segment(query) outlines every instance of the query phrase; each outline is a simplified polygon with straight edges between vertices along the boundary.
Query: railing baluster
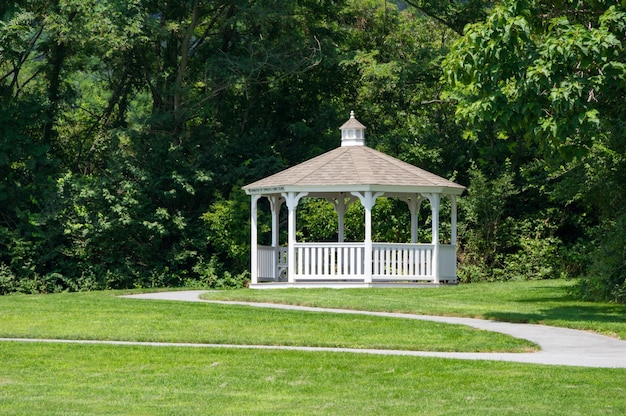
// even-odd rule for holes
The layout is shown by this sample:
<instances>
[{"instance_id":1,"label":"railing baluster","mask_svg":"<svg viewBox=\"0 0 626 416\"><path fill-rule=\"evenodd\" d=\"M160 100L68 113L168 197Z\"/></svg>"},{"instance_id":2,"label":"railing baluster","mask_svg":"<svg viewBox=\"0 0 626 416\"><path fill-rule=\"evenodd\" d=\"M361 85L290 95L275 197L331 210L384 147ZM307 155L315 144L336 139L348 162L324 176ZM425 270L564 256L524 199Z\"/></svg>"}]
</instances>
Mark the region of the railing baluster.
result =
<instances>
[{"instance_id":1,"label":"railing baluster","mask_svg":"<svg viewBox=\"0 0 626 416\"><path fill-rule=\"evenodd\" d=\"M382 273L381 264L382 255L379 248L378 248L374 246L372 248L372 274L375 275L379 275Z\"/></svg>"},{"instance_id":2,"label":"railing baluster","mask_svg":"<svg viewBox=\"0 0 626 416\"><path fill-rule=\"evenodd\" d=\"M323 275L329 275L330 273L330 264L328 256L329 256L328 249L328 247L324 247L324 269L322 272Z\"/></svg>"},{"instance_id":3,"label":"railing baluster","mask_svg":"<svg viewBox=\"0 0 626 416\"><path fill-rule=\"evenodd\" d=\"M406 276L408 274L407 271L407 266L408 250L406 249L402 249L402 257L400 275Z\"/></svg>"}]
</instances>

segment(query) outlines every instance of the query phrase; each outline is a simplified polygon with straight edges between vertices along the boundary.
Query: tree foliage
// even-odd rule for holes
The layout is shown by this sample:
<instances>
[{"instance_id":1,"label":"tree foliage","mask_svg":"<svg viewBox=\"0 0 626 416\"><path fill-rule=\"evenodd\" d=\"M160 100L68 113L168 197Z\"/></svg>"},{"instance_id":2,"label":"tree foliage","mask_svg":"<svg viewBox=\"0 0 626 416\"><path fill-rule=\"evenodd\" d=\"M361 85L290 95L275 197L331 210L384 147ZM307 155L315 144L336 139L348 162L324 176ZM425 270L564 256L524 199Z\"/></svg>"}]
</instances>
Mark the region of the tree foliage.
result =
<instances>
[{"instance_id":1,"label":"tree foliage","mask_svg":"<svg viewBox=\"0 0 626 416\"><path fill-rule=\"evenodd\" d=\"M623 228L624 144L624 5L605 2L466 1L318 0L231 0L170 2L159 0L10 0L0 6L0 293L31 292L165 285L203 285L215 287L244 284L249 261L248 200L239 187L338 146L338 129L351 109L368 128L368 145L469 186L467 197L460 200L460 274L465 281L517 278L543 278L592 272L620 284L619 238L605 239L603 232ZM299 216L301 239L334 239L336 215L325 201L305 201ZM375 238L406 241L409 233L406 203L381 198L376 208ZM352 204L347 216L347 239L359 239L363 231L359 204ZM589 268L589 246L605 245L613 260ZM588 284L584 293L624 293L622 289L603 291L602 281Z\"/></svg>"},{"instance_id":2,"label":"tree foliage","mask_svg":"<svg viewBox=\"0 0 626 416\"><path fill-rule=\"evenodd\" d=\"M599 230L619 228L618 234L623 234L624 198L621 190L625 180L624 135L624 100L626 88L626 12L622 3L609 1L587 1L547 2L515 0L503 2L495 7L486 20L468 27L444 62L446 79L450 86L446 96L457 103L456 115L467 123L467 136L478 140L491 136L513 143L523 140L527 146L538 150L538 157L547 162L545 166L547 184L544 188L556 203L567 206L578 206L599 219ZM606 287L605 293L621 293L611 298L623 301L625 245L615 250L615 240L602 237L595 241L597 248L590 256L593 266L588 270L590 286Z\"/></svg>"},{"instance_id":3,"label":"tree foliage","mask_svg":"<svg viewBox=\"0 0 626 416\"><path fill-rule=\"evenodd\" d=\"M446 61L446 78L452 86L448 96L458 102L457 115L469 122L469 134L477 134L486 122L502 139L512 135L522 136L527 143L538 146L545 156L567 161L584 156L598 138L617 121L611 106L623 97L626 68L622 43L626 26L626 15L619 5L565 3L561 9L555 4L522 0L506 2L495 8L484 23L478 23L468 27L464 36L456 45Z\"/></svg>"}]
</instances>

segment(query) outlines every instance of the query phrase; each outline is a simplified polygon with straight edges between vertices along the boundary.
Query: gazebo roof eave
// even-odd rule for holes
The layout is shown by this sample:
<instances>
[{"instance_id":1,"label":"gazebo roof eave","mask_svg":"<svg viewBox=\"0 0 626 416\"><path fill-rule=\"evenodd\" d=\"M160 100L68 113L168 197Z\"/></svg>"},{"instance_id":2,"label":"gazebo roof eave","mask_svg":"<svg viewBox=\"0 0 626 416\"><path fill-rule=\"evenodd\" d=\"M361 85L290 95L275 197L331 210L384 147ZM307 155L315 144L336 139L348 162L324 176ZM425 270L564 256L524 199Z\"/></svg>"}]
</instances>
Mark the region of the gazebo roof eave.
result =
<instances>
[{"instance_id":1,"label":"gazebo roof eave","mask_svg":"<svg viewBox=\"0 0 626 416\"><path fill-rule=\"evenodd\" d=\"M401 185L354 184L347 184L345 185L291 185L263 186L259 187L247 186L243 188L247 195L272 195L290 192L302 193L305 192L312 196L316 194L335 194L357 192L382 192L386 194L413 194L430 193L460 196L464 191L466 187L458 186L447 186L435 185L431 186L423 185L419 186Z\"/></svg>"}]
</instances>

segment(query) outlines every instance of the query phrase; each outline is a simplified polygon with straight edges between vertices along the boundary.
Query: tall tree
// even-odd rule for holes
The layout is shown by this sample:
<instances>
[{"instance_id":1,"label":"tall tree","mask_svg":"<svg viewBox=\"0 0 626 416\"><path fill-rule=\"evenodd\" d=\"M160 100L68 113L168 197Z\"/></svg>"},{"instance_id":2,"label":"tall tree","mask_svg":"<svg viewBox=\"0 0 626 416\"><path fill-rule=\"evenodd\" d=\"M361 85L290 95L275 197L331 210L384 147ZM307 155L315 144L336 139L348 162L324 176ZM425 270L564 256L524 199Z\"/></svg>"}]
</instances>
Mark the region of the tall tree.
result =
<instances>
[{"instance_id":1,"label":"tall tree","mask_svg":"<svg viewBox=\"0 0 626 416\"><path fill-rule=\"evenodd\" d=\"M611 230L606 237L599 237L598 250L589 257L596 261L590 270L601 283L587 285L588 293L625 301L626 249L624 222L624 194L618 191L626 180L624 124L626 85L626 13L621 2L593 1L542 2L530 0L511 0L496 6L485 21L469 26L444 63L449 89L447 97L457 102L457 115L468 124L468 136L478 139L493 132L501 139L512 142L522 139L529 146L539 148L545 161L553 197L563 204L585 204L590 215L600 211L601 230Z\"/></svg>"},{"instance_id":2,"label":"tall tree","mask_svg":"<svg viewBox=\"0 0 626 416\"><path fill-rule=\"evenodd\" d=\"M17 288L22 281L43 278L46 291L61 287L115 287L142 284L172 284L203 273L217 248L212 246L200 217L218 194L227 194L239 178L246 175L254 148L270 167L283 162L276 149L276 122L289 106L278 91L287 84L285 78L306 72L320 62L320 46L329 31L325 21L339 1L307 1L290 2L237 0L168 2L148 0L37 1L21 0L0 4L0 89L3 125L0 160L2 197L11 202L0 210L0 263L9 267L7 287ZM290 123L300 127L303 113L292 114ZM294 141L296 156L308 145ZM37 290L22 284L22 290Z\"/></svg>"}]
</instances>

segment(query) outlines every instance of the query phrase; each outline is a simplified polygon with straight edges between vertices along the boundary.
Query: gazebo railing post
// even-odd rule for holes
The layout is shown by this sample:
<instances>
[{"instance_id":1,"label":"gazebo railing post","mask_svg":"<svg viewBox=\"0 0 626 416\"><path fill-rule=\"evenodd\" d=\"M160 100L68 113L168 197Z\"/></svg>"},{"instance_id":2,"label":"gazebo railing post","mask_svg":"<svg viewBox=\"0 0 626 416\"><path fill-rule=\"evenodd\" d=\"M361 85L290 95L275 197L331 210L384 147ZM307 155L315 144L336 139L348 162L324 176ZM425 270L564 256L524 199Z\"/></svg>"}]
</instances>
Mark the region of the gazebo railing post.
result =
<instances>
[{"instance_id":1,"label":"gazebo railing post","mask_svg":"<svg viewBox=\"0 0 626 416\"><path fill-rule=\"evenodd\" d=\"M378 192L374 194L370 191L367 191L362 194L358 192L351 192L354 196L358 197L365 210L365 228L364 251L364 266L363 275L364 283L371 283L372 279L373 244L372 239L372 209L375 204L377 198L383 195L383 192Z\"/></svg>"},{"instance_id":2,"label":"gazebo railing post","mask_svg":"<svg viewBox=\"0 0 626 416\"><path fill-rule=\"evenodd\" d=\"M257 213L258 201L261 197L260 195L253 195L251 199L251 284L256 285L258 282L258 219Z\"/></svg>"},{"instance_id":3,"label":"gazebo railing post","mask_svg":"<svg viewBox=\"0 0 626 416\"><path fill-rule=\"evenodd\" d=\"M439 268L439 222L440 200L440 194L436 193L431 193L426 195L430 202L431 210L432 236L433 252L432 267L433 281L438 284L440 281Z\"/></svg>"},{"instance_id":4,"label":"gazebo railing post","mask_svg":"<svg viewBox=\"0 0 626 416\"><path fill-rule=\"evenodd\" d=\"M415 244L418 243L419 238L418 235L419 228L418 219L419 212L423 198L420 194L417 194L399 198L408 204L411 218L411 243Z\"/></svg>"},{"instance_id":5,"label":"gazebo railing post","mask_svg":"<svg viewBox=\"0 0 626 416\"><path fill-rule=\"evenodd\" d=\"M279 196L271 196L269 198L272 217L272 248L274 249L273 262L272 266L273 270L273 279L278 281L279 275L279 248L280 244L279 237L279 220L280 208L285 199Z\"/></svg>"},{"instance_id":6,"label":"gazebo railing post","mask_svg":"<svg viewBox=\"0 0 626 416\"><path fill-rule=\"evenodd\" d=\"M456 282L457 274L456 276L457 258L457 201L455 195L450 195L451 205L451 245L453 249L453 253L454 269L453 267L454 275L454 282Z\"/></svg>"},{"instance_id":7,"label":"gazebo railing post","mask_svg":"<svg viewBox=\"0 0 626 416\"><path fill-rule=\"evenodd\" d=\"M308 192L302 192L298 193L294 192L288 192L282 194L285 200L288 210L288 252L287 256L288 264L287 269L288 283L295 283L296 267L295 245L296 243L296 211L300 199L308 194Z\"/></svg>"}]
</instances>

